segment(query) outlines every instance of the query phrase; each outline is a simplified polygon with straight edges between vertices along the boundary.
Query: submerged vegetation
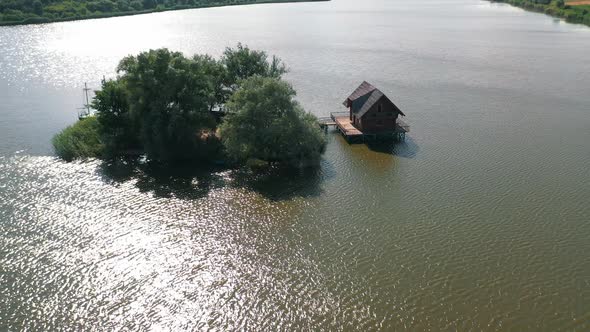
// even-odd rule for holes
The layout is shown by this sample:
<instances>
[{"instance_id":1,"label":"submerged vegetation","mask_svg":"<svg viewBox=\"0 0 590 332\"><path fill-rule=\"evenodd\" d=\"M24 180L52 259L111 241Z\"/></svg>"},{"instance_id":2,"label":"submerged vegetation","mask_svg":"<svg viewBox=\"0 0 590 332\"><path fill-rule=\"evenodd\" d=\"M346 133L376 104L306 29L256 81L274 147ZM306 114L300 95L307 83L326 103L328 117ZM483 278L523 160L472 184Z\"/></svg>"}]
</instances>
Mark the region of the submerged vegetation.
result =
<instances>
[{"instance_id":1,"label":"submerged vegetation","mask_svg":"<svg viewBox=\"0 0 590 332\"><path fill-rule=\"evenodd\" d=\"M278 57L269 58L265 52L252 50L238 43L237 48L227 48L219 61L207 55L185 56L181 53L164 49L152 50L122 59L117 68L118 75L115 80L104 80L92 103L97 115L84 119L55 136L53 142L57 155L66 160L91 157L104 158L142 154L150 160L169 164L193 161L205 163L220 162L244 163L252 160L298 166L316 164L324 151L326 142L314 116L308 113L294 100L295 90L280 78L287 71L285 66Z\"/></svg>"},{"instance_id":2,"label":"submerged vegetation","mask_svg":"<svg viewBox=\"0 0 590 332\"><path fill-rule=\"evenodd\" d=\"M494 2L506 3L529 10L544 13L553 16L565 19L567 22L584 24L590 26L590 5L572 5L568 4L562 0L491 0Z\"/></svg>"},{"instance_id":3,"label":"submerged vegetation","mask_svg":"<svg viewBox=\"0 0 590 332\"><path fill-rule=\"evenodd\" d=\"M1 0L0 5L0 25L32 24L106 17L130 15L164 11L197 8L264 3L322 1L327 0L87 0Z\"/></svg>"}]
</instances>

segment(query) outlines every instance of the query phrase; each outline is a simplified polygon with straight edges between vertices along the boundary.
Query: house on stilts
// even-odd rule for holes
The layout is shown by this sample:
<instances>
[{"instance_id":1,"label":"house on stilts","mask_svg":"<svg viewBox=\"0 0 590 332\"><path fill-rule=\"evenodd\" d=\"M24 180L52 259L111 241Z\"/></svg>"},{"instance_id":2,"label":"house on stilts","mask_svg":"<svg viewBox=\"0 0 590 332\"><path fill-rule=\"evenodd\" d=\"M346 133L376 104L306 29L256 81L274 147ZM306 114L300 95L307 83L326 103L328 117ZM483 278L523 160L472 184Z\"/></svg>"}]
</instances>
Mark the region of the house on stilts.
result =
<instances>
[{"instance_id":1,"label":"house on stilts","mask_svg":"<svg viewBox=\"0 0 590 332\"><path fill-rule=\"evenodd\" d=\"M405 135L409 130L409 126L400 120L400 116L406 116L382 91L365 81L345 100L343 104L349 110L346 112L331 113L330 119L324 122L324 126L333 125L341 132L348 142L362 142L370 140L392 139L400 141L405 140Z\"/></svg>"}]
</instances>

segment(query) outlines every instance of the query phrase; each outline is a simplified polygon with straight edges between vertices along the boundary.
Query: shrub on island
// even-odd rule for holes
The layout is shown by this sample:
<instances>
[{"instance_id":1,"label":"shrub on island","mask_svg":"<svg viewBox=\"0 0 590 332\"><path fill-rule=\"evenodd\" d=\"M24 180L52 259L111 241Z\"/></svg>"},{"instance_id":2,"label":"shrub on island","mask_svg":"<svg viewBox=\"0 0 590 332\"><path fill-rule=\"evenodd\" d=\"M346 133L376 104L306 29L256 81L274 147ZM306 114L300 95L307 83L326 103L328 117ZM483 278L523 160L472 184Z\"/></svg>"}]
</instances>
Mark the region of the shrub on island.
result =
<instances>
[{"instance_id":1,"label":"shrub on island","mask_svg":"<svg viewBox=\"0 0 590 332\"><path fill-rule=\"evenodd\" d=\"M99 123L95 117L88 117L79 121L73 125L68 127L53 137L52 142L57 155L64 160L69 161L76 159L93 158L99 158L103 156L105 146L101 143L99 129Z\"/></svg>"}]
</instances>

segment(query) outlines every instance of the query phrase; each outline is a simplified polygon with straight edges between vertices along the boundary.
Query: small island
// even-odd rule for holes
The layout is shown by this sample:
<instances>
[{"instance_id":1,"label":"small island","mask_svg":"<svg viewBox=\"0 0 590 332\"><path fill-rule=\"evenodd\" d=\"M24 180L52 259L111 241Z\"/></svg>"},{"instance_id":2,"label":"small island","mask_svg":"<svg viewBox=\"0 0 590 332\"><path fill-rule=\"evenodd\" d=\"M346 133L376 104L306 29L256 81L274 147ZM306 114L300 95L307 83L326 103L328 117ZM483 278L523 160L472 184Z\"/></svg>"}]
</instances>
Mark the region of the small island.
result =
<instances>
[{"instance_id":1,"label":"small island","mask_svg":"<svg viewBox=\"0 0 590 332\"><path fill-rule=\"evenodd\" d=\"M271 3L330 1L328 0L92 0L88 1L70 0L2 0L0 4L0 25L13 25L34 24L89 19L134 15L165 11L226 6Z\"/></svg>"},{"instance_id":2,"label":"small island","mask_svg":"<svg viewBox=\"0 0 590 332\"><path fill-rule=\"evenodd\" d=\"M584 24L590 26L590 0L574 0L565 2L564 0L491 0L492 2L507 3L527 10L544 13L548 15L565 19L567 22Z\"/></svg>"},{"instance_id":3,"label":"small island","mask_svg":"<svg viewBox=\"0 0 590 332\"><path fill-rule=\"evenodd\" d=\"M57 155L67 161L83 158L109 159L127 156L144 156L150 161L168 164L186 163L239 165L244 164L261 165L276 164L298 167L318 165L326 146L326 139L315 116L305 111L294 98L296 93L292 86L280 78L288 71L283 62L275 56L269 58L266 53L239 44L234 48L227 48L220 60L207 55L185 56L181 53L163 49L152 50L122 59L117 68L117 79L103 81L92 102L95 114L83 118L54 137L53 144Z\"/></svg>"}]
</instances>

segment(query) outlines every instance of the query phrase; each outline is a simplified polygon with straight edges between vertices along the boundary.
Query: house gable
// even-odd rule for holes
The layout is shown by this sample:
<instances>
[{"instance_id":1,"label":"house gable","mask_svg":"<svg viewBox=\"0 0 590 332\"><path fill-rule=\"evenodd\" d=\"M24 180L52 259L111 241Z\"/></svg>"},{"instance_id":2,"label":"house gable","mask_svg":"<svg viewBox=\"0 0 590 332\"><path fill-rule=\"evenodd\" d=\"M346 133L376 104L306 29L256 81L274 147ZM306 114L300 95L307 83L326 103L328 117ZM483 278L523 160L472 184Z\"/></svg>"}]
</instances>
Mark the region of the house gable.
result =
<instances>
[{"instance_id":1,"label":"house gable","mask_svg":"<svg viewBox=\"0 0 590 332\"><path fill-rule=\"evenodd\" d=\"M379 101L383 98L385 98L387 103L399 114L406 116L390 99L386 97L384 93L369 83L365 81L344 101L344 105L350 109L351 113L351 119L354 114L358 118L360 118Z\"/></svg>"},{"instance_id":2,"label":"house gable","mask_svg":"<svg viewBox=\"0 0 590 332\"><path fill-rule=\"evenodd\" d=\"M396 128L397 119L401 113L397 107L385 96L382 96L374 102L372 106L368 108L359 120L357 126L367 133L375 132L391 131Z\"/></svg>"}]
</instances>

